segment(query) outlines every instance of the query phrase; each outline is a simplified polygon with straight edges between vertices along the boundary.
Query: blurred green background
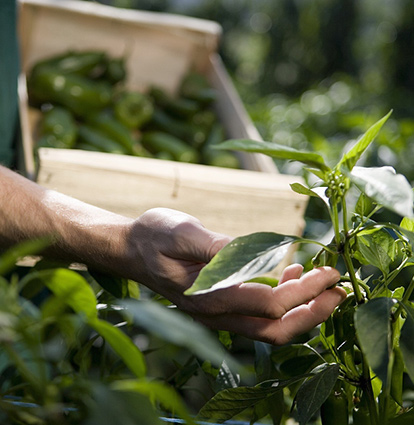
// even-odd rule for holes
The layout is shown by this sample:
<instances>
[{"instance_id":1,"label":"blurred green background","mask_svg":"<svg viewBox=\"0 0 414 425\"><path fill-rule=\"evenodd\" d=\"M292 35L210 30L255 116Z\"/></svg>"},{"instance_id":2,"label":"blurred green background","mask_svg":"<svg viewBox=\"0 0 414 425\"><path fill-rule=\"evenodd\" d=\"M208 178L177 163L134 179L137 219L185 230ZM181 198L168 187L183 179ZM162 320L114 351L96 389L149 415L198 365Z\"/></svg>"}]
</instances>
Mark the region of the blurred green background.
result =
<instances>
[{"instance_id":1,"label":"blurred green background","mask_svg":"<svg viewBox=\"0 0 414 425\"><path fill-rule=\"evenodd\" d=\"M304 150L318 151L335 164L342 152L371 125L393 108L393 115L360 165L371 166L390 165L414 183L414 168L411 163L414 153L414 3L410 0L259 0L253 2L244 0L101 0L107 4L122 7L182 14L217 21L224 27L219 52L250 115L263 138ZM305 232L312 237L322 235L328 230L324 225L324 210L311 199L306 215L307 225ZM303 175L302 167L298 163L276 162L281 173Z\"/></svg>"},{"instance_id":2,"label":"blurred green background","mask_svg":"<svg viewBox=\"0 0 414 425\"><path fill-rule=\"evenodd\" d=\"M223 27L220 53L250 114L264 138L304 149L315 149L335 159L346 142L358 136L371 124L393 108L394 114L380 140L380 146L367 161L375 165L385 164L392 165L413 181L414 176L411 164L411 148L414 129L414 71L414 3L410 0L259 0L253 2L242 0L103 0L100 2L122 7L182 14L218 21ZM282 172L298 173L296 164L279 165Z\"/></svg>"}]
</instances>

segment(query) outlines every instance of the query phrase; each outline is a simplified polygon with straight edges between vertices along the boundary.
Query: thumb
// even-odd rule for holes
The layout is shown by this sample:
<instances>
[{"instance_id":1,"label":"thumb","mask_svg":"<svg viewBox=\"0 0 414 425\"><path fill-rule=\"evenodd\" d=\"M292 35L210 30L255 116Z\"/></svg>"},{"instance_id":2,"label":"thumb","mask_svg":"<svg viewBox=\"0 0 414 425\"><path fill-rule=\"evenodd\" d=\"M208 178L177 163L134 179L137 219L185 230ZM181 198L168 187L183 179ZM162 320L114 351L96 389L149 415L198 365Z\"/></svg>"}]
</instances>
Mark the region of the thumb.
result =
<instances>
[{"instance_id":1,"label":"thumb","mask_svg":"<svg viewBox=\"0 0 414 425\"><path fill-rule=\"evenodd\" d=\"M183 249L182 253L187 252L186 259L202 263L207 263L225 246L234 239L227 235L211 231L206 228L199 222L192 223L191 229L187 228L186 237L183 238L183 242L185 241L186 248Z\"/></svg>"}]
</instances>

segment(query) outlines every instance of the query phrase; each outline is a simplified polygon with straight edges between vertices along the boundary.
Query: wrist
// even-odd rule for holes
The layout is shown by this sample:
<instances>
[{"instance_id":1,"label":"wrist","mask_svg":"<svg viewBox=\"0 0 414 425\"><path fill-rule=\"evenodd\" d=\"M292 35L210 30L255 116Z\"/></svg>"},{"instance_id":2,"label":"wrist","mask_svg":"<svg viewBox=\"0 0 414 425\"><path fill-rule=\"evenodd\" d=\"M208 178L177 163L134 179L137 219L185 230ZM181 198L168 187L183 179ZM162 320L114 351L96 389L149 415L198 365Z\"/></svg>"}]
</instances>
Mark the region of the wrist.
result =
<instances>
[{"instance_id":1,"label":"wrist","mask_svg":"<svg viewBox=\"0 0 414 425\"><path fill-rule=\"evenodd\" d=\"M134 220L90 205L51 191L44 197L43 202L47 211L49 211L53 225L53 236L55 236L55 243L51 250L60 257L70 261L83 263L90 267L116 274L121 274L128 256L127 235Z\"/></svg>"}]
</instances>

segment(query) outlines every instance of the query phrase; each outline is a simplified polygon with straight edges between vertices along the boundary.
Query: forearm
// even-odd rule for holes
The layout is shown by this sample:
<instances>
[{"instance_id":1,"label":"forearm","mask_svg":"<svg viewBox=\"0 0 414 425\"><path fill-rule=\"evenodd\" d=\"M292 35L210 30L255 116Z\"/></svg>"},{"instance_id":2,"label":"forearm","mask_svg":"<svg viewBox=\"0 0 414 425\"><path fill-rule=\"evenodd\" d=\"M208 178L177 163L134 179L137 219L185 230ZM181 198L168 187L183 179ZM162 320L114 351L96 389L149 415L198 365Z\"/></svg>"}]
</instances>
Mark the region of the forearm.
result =
<instances>
[{"instance_id":1,"label":"forearm","mask_svg":"<svg viewBox=\"0 0 414 425\"><path fill-rule=\"evenodd\" d=\"M56 192L44 188L5 168L0 167L0 248L5 248L21 241L46 236L52 237L54 242L51 248L47 252L55 257L72 262L82 262L92 266L106 267L110 270L117 268L117 265L127 257L126 235L134 220L92 206Z\"/></svg>"}]
</instances>

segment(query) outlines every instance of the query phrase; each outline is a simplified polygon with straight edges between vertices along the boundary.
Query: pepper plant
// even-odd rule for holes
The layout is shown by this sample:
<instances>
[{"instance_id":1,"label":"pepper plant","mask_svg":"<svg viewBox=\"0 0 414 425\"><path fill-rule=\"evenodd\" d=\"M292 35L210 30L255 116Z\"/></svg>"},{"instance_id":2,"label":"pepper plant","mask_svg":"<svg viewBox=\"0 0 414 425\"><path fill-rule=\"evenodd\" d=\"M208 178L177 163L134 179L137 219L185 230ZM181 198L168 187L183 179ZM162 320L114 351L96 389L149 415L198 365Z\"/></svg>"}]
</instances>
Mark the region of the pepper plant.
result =
<instances>
[{"instance_id":1,"label":"pepper plant","mask_svg":"<svg viewBox=\"0 0 414 425\"><path fill-rule=\"evenodd\" d=\"M237 238L220 252L202 271L187 295L241 282L258 279L262 282L274 282L268 274L280 261L292 243L316 243L319 250L312 260L314 266L328 265L338 268L342 274L339 284L344 286L348 294L347 298L319 328L318 334L305 343L287 345L281 348L267 347L267 361L273 365L273 372L253 386L236 387L222 390L206 403L199 413L200 418L223 422L251 408L253 422L270 413L274 423L280 424L284 418L274 413L277 408L282 410L291 397L291 412L301 425L321 419L322 424L399 425L414 423L414 413L404 391L414 378L414 304L410 299L414 286L410 267L414 265L413 247L414 243L413 190L406 178L390 167L371 168L356 165L389 117L391 112L370 128L334 166L329 166L319 153L299 151L276 143L248 140L230 140L222 144L220 148L266 154L275 158L301 162L315 179L306 186L298 183L290 185L294 192L316 198L325 205L332 223L333 237L329 243L267 232L257 233ZM384 209L399 220L376 221Z\"/></svg>"}]
</instances>

